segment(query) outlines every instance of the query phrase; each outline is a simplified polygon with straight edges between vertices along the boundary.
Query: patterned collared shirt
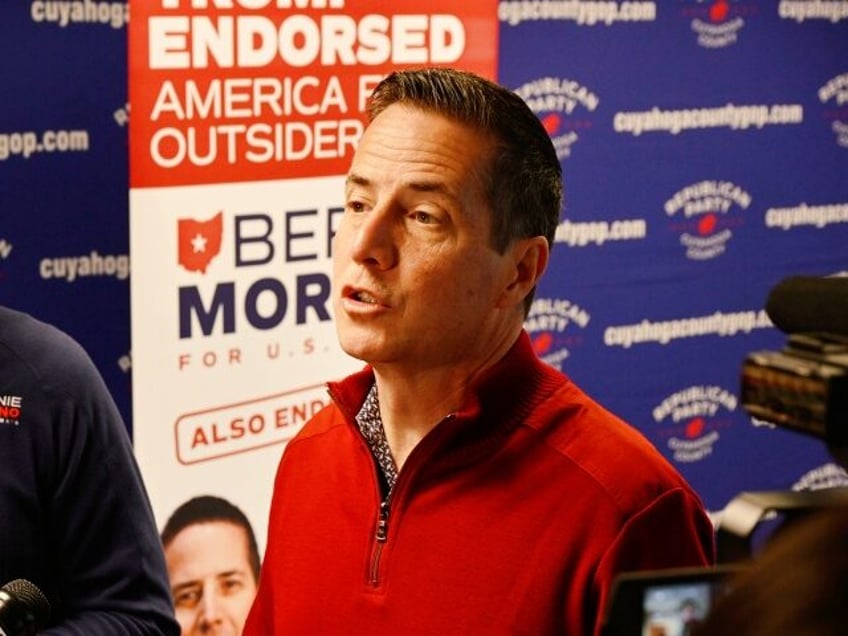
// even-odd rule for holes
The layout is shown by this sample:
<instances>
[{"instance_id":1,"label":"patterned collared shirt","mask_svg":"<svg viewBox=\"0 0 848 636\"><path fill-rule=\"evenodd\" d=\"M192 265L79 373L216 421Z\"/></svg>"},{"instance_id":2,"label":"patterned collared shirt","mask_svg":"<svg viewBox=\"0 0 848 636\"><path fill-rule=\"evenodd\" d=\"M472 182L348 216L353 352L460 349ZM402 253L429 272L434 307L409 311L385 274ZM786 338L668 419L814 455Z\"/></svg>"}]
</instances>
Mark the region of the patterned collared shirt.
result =
<instances>
[{"instance_id":1,"label":"patterned collared shirt","mask_svg":"<svg viewBox=\"0 0 848 636\"><path fill-rule=\"evenodd\" d=\"M380 414L376 382L371 388L360 410L356 416L356 421L360 430L379 466L387 485L387 493L391 493L397 479L397 467L386 438L384 426Z\"/></svg>"}]
</instances>

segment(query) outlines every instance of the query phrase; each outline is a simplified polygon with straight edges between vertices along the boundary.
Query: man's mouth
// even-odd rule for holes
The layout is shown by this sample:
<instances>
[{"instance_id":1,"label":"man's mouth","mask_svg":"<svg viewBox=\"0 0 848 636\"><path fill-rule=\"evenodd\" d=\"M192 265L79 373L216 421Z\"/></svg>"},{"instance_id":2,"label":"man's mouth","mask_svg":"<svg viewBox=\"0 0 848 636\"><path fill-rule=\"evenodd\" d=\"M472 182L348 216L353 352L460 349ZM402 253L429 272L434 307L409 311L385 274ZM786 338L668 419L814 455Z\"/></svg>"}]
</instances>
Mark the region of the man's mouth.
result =
<instances>
[{"instance_id":1,"label":"man's mouth","mask_svg":"<svg viewBox=\"0 0 848 636\"><path fill-rule=\"evenodd\" d=\"M377 298L368 292L364 290L357 290L352 293L350 297L357 301L368 304L376 304L379 302Z\"/></svg>"}]
</instances>

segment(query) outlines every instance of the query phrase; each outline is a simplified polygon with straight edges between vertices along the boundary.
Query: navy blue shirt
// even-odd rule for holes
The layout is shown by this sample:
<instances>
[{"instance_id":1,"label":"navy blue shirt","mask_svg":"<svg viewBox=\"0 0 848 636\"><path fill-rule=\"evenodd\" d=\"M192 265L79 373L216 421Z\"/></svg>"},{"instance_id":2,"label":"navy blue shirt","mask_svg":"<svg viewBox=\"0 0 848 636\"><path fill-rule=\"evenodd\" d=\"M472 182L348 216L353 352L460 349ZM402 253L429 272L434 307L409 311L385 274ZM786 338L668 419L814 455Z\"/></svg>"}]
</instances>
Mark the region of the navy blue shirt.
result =
<instances>
[{"instance_id":1,"label":"navy blue shirt","mask_svg":"<svg viewBox=\"0 0 848 636\"><path fill-rule=\"evenodd\" d=\"M128 432L100 374L84 350L66 334L25 314L0 306L0 529L0 585L19 578L30 580L44 592L52 607L50 627L41 635L179 635L179 628L174 618L164 559L150 504L133 454Z\"/></svg>"}]
</instances>

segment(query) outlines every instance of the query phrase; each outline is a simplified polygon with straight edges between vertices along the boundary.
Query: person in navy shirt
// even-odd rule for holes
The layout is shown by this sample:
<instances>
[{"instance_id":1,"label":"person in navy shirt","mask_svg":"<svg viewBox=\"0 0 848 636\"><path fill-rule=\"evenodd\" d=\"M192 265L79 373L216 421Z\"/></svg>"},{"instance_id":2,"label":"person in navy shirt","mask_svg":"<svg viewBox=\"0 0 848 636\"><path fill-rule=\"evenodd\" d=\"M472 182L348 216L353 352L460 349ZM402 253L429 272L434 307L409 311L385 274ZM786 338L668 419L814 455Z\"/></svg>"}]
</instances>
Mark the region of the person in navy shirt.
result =
<instances>
[{"instance_id":1,"label":"person in navy shirt","mask_svg":"<svg viewBox=\"0 0 848 636\"><path fill-rule=\"evenodd\" d=\"M0 510L0 584L19 579L29 580L43 592L51 606L49 620L38 633L44 636L83 635L179 635L170 594L163 552L146 490L134 457L128 431L103 380L87 353L66 333L27 314L0 306Z\"/></svg>"}]
</instances>

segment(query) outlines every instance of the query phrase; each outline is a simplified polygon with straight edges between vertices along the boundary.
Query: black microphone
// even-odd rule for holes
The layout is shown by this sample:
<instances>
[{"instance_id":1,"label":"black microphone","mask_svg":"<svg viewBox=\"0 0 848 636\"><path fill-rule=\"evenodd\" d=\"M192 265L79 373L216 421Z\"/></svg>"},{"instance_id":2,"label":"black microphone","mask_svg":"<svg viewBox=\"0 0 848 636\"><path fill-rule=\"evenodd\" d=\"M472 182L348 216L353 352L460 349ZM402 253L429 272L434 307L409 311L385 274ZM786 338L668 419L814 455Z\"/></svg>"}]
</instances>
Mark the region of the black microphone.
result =
<instances>
[{"instance_id":1,"label":"black microphone","mask_svg":"<svg viewBox=\"0 0 848 636\"><path fill-rule=\"evenodd\" d=\"M0 636L33 636L46 625L49 619L51 609L47 598L37 586L25 579L15 579L0 587Z\"/></svg>"},{"instance_id":2,"label":"black microphone","mask_svg":"<svg viewBox=\"0 0 848 636\"><path fill-rule=\"evenodd\" d=\"M848 276L815 277L811 276L792 276L781 281L768 295L765 310L774 325L787 334L814 333L826 333L836 335L848 335Z\"/></svg>"}]
</instances>

